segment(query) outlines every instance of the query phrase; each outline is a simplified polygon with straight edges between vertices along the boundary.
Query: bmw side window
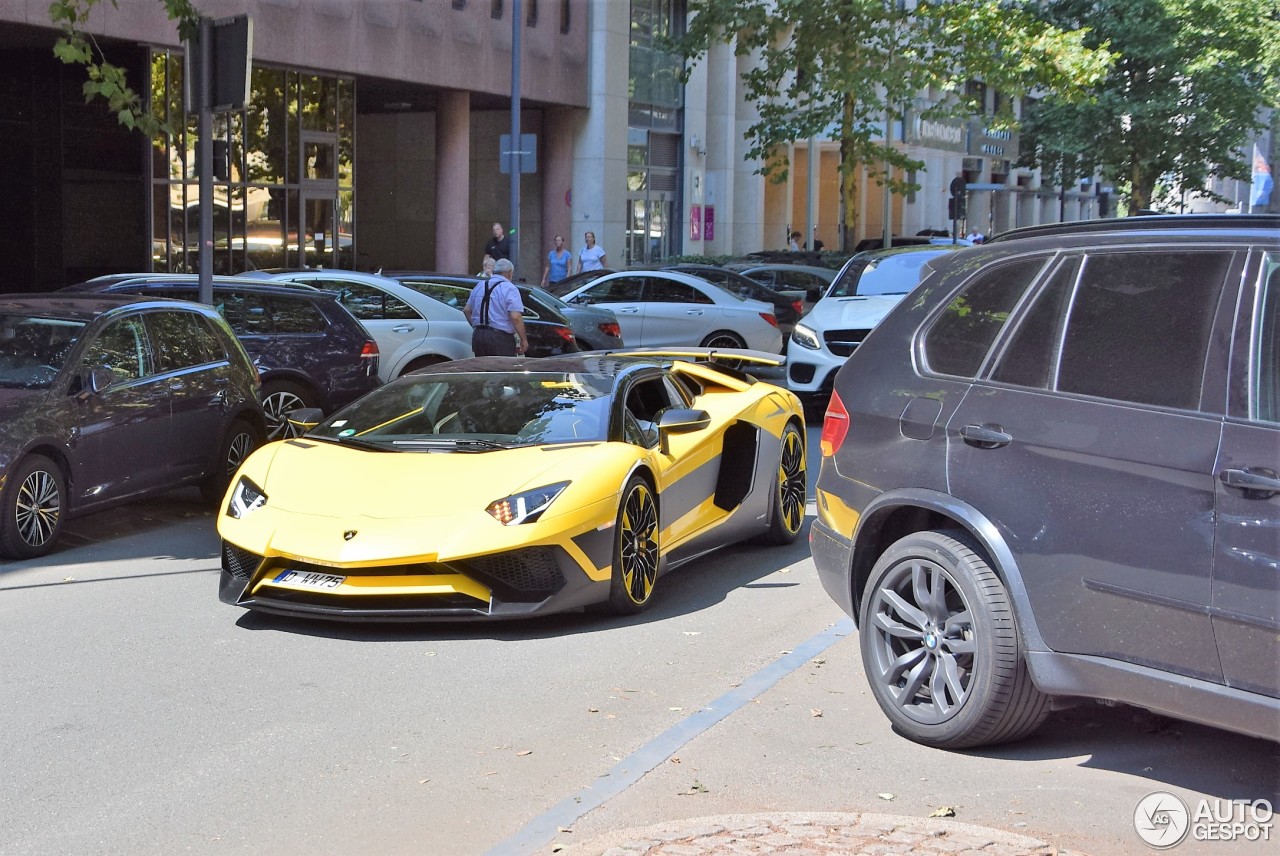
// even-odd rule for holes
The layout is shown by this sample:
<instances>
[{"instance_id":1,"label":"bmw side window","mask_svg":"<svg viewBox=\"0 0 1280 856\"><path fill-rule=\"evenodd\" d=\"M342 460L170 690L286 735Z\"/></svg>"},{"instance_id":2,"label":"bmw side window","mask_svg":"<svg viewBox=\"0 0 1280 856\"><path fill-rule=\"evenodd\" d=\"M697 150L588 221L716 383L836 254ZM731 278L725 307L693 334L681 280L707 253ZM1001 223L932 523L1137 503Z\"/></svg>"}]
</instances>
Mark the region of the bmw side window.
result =
<instances>
[{"instance_id":1,"label":"bmw side window","mask_svg":"<svg viewBox=\"0 0 1280 856\"><path fill-rule=\"evenodd\" d=\"M1022 316L992 375L992 380L1015 385L1045 389L1050 387L1056 374L1056 360L1062 336L1063 323L1079 270L1080 258L1070 258L1059 264L1034 302Z\"/></svg>"},{"instance_id":2,"label":"bmw side window","mask_svg":"<svg viewBox=\"0 0 1280 856\"><path fill-rule=\"evenodd\" d=\"M287 334L311 334L324 332L327 325L321 313L310 300L276 296L271 299L271 306L277 332Z\"/></svg>"},{"instance_id":3,"label":"bmw side window","mask_svg":"<svg viewBox=\"0 0 1280 856\"><path fill-rule=\"evenodd\" d=\"M1056 390L1142 404L1188 409L1198 409L1206 359L1218 303L1232 259L1230 251L1101 252L1087 256L1071 303L1062 342Z\"/></svg>"},{"instance_id":4,"label":"bmw side window","mask_svg":"<svg viewBox=\"0 0 1280 856\"><path fill-rule=\"evenodd\" d=\"M87 348L83 361L85 368L106 368L114 375L115 383L122 383L138 379L150 374L147 340L141 317L135 316L111 322Z\"/></svg>"},{"instance_id":5,"label":"bmw side window","mask_svg":"<svg viewBox=\"0 0 1280 856\"><path fill-rule=\"evenodd\" d=\"M1259 313L1256 338L1252 356L1251 376L1254 404L1254 416L1257 420L1272 423L1280 423L1280 256L1272 255L1264 260L1263 271L1264 279L1259 302Z\"/></svg>"},{"instance_id":6,"label":"bmw side window","mask_svg":"<svg viewBox=\"0 0 1280 856\"><path fill-rule=\"evenodd\" d=\"M926 333L923 347L926 366L933 372L962 377L976 377L989 350L1006 323L1013 308L1043 265L1043 259L1027 259L1000 265L976 276L950 301Z\"/></svg>"},{"instance_id":7,"label":"bmw side window","mask_svg":"<svg viewBox=\"0 0 1280 856\"><path fill-rule=\"evenodd\" d=\"M163 373L220 361L226 357L222 348L205 319L191 312L159 312L148 315L147 321L152 333L151 339L154 345L158 372Z\"/></svg>"}]
</instances>

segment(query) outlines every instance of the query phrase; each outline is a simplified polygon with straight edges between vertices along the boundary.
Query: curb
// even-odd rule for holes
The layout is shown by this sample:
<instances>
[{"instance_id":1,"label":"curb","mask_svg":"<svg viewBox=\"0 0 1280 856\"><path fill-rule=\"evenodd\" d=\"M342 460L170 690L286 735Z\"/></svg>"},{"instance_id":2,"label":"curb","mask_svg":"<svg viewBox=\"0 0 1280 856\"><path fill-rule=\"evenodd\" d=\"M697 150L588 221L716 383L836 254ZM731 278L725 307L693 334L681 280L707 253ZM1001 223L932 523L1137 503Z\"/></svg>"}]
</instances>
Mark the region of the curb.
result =
<instances>
[{"instance_id":1,"label":"curb","mask_svg":"<svg viewBox=\"0 0 1280 856\"><path fill-rule=\"evenodd\" d=\"M1042 840L1023 835L943 819L867 813L791 812L774 814L741 814L694 818L608 833L583 842L572 842L572 833L562 832L556 841L537 851L538 856L709 856L713 854L807 854L868 853L991 854L995 856L1067 856L1067 852Z\"/></svg>"}]
</instances>

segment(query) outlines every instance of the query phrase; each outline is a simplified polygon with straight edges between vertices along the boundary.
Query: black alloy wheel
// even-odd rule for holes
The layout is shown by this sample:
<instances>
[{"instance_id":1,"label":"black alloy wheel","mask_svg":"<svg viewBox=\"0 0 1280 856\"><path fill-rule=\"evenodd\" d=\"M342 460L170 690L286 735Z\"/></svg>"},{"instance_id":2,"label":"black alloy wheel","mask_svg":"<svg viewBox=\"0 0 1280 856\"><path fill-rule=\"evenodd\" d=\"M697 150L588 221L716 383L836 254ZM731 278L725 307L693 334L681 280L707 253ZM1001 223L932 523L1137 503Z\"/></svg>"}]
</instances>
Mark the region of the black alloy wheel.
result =
<instances>
[{"instance_id":1,"label":"black alloy wheel","mask_svg":"<svg viewBox=\"0 0 1280 856\"><path fill-rule=\"evenodd\" d=\"M1034 731L1048 713L1049 699L1036 689L1025 666L1019 631L1006 588L967 534L956 531L925 531L906 536L892 545L875 564L863 595L859 626L863 663L874 697L897 731L914 741L936 747L958 749L1019 739Z\"/></svg>"},{"instance_id":2,"label":"black alloy wheel","mask_svg":"<svg viewBox=\"0 0 1280 856\"><path fill-rule=\"evenodd\" d=\"M795 423L788 423L784 429L780 443L778 467L768 528L758 539L762 544L783 545L794 542L798 536L805 518L807 498L807 464L803 437Z\"/></svg>"},{"instance_id":3,"label":"black alloy wheel","mask_svg":"<svg viewBox=\"0 0 1280 856\"><path fill-rule=\"evenodd\" d=\"M5 480L4 489L0 496L3 509L0 518L0 553L7 557L21 559L38 557L51 551L59 535L64 521L66 506L65 479L59 467L47 457L40 455L30 455L19 463Z\"/></svg>"},{"instance_id":4,"label":"black alloy wheel","mask_svg":"<svg viewBox=\"0 0 1280 856\"><path fill-rule=\"evenodd\" d=\"M659 543L659 520L657 504L649 483L641 476L632 476L624 489L615 527L615 541L609 603L612 611L622 614L635 614L645 608L650 601L657 578L660 572L661 558Z\"/></svg>"}]
</instances>

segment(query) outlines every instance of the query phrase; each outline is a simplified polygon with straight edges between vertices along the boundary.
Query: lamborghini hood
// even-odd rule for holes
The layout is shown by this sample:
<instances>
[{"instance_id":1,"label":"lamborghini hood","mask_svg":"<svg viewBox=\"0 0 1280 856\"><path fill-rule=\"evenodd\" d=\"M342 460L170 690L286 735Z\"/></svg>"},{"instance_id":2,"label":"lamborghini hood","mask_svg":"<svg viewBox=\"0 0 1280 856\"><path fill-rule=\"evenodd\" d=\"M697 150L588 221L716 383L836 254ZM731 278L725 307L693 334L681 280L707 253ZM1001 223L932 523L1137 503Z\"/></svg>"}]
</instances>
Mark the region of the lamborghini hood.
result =
<instances>
[{"instance_id":1,"label":"lamborghini hood","mask_svg":"<svg viewBox=\"0 0 1280 856\"><path fill-rule=\"evenodd\" d=\"M533 447L482 452L426 451L373 452L303 438L271 444L260 451L264 455L273 453L268 462L250 460L242 472L266 492L271 506L284 511L323 517L346 518L356 515L384 519L440 517L456 514L459 509L482 509L495 500L526 489L566 480L554 471L558 463L563 469L564 457L553 447Z\"/></svg>"}]
</instances>

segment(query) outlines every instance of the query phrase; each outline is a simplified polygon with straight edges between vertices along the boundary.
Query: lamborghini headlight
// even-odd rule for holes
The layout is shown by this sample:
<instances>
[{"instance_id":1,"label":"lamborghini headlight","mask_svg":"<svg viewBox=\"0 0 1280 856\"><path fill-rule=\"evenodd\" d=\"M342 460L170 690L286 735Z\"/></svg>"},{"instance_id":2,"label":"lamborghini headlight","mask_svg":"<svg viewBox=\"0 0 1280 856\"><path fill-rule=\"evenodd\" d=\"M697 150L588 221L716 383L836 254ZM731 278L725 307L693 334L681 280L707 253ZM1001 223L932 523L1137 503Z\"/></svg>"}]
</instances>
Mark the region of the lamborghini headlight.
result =
<instances>
[{"instance_id":1,"label":"lamborghini headlight","mask_svg":"<svg viewBox=\"0 0 1280 856\"><path fill-rule=\"evenodd\" d=\"M514 525L535 522L551 504L568 486L571 482L565 481L558 483L533 489L492 502L485 510L503 525Z\"/></svg>"},{"instance_id":2,"label":"lamborghini headlight","mask_svg":"<svg viewBox=\"0 0 1280 856\"><path fill-rule=\"evenodd\" d=\"M266 504L267 497L264 491L247 478L242 476L238 480L230 495L229 503L226 509L226 514L235 519L242 519L250 513Z\"/></svg>"},{"instance_id":3,"label":"lamborghini headlight","mask_svg":"<svg viewBox=\"0 0 1280 856\"><path fill-rule=\"evenodd\" d=\"M791 337L792 341L805 348L812 350L819 350L821 347L820 339L817 333L811 328L802 324L797 324L793 329Z\"/></svg>"}]
</instances>

